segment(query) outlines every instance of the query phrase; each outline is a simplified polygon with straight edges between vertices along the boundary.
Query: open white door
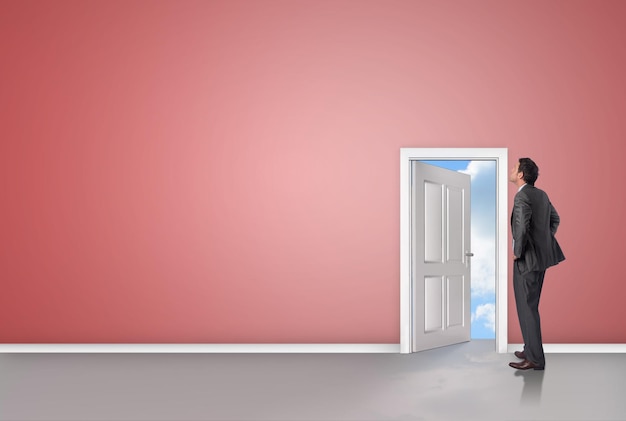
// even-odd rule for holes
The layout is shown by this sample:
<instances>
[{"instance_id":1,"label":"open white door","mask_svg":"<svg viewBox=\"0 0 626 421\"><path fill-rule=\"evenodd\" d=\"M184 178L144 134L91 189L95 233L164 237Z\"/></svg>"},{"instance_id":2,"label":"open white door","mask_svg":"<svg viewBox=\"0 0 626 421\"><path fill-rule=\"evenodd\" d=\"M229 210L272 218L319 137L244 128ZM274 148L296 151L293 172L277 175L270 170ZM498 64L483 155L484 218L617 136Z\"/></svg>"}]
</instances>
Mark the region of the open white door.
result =
<instances>
[{"instance_id":1,"label":"open white door","mask_svg":"<svg viewBox=\"0 0 626 421\"><path fill-rule=\"evenodd\" d=\"M412 352L424 350L469 341L471 332L470 299L471 250L470 231L470 191L471 179L470 175L437 167L417 161L411 161L411 286L413 298L412 315Z\"/></svg>"}]
</instances>

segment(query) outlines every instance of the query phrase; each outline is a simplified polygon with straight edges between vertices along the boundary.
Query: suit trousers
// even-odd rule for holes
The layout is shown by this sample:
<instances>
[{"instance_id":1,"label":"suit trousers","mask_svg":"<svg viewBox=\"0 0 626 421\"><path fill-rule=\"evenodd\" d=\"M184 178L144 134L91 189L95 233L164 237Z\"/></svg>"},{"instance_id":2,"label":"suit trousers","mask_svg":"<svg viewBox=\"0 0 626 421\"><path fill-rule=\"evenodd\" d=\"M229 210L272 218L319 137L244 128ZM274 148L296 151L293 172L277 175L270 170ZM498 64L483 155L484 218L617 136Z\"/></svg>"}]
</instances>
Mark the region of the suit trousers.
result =
<instances>
[{"instance_id":1,"label":"suit trousers","mask_svg":"<svg viewBox=\"0 0 626 421\"><path fill-rule=\"evenodd\" d=\"M517 262L514 262L513 284L519 322L524 342L524 352L526 355L526 359L540 366L545 366L545 358L542 343L539 309L538 309L541 292L545 275L545 270L522 273L519 269Z\"/></svg>"}]
</instances>

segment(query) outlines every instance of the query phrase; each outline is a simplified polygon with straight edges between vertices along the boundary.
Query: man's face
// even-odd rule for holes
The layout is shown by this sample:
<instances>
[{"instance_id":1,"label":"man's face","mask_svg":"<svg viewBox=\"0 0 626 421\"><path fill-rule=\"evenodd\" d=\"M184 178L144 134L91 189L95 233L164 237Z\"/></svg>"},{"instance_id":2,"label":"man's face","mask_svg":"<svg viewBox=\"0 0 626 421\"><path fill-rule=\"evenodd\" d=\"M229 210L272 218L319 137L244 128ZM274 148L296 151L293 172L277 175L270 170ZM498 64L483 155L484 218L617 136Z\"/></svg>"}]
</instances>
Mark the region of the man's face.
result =
<instances>
[{"instance_id":1,"label":"man's face","mask_svg":"<svg viewBox=\"0 0 626 421\"><path fill-rule=\"evenodd\" d=\"M509 181L513 183L517 183L517 182L521 177L522 179L523 174L519 172L519 163L518 161L512 169L510 176Z\"/></svg>"}]
</instances>

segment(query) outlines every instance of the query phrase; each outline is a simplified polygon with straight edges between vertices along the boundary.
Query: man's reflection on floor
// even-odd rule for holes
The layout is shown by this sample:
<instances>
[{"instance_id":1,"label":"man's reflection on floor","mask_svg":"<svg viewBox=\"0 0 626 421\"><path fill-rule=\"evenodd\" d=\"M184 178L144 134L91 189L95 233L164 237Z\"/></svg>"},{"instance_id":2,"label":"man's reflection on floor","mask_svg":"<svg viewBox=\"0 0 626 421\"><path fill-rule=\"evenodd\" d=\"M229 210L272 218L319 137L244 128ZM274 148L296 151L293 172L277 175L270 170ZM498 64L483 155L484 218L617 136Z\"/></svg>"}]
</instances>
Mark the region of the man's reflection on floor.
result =
<instances>
[{"instance_id":1,"label":"man's reflection on floor","mask_svg":"<svg viewBox=\"0 0 626 421\"><path fill-rule=\"evenodd\" d=\"M524 382L521 397L520 404L524 406L539 405L541 402L541 396L542 386L545 370L518 370L514 373L516 377L522 377Z\"/></svg>"}]
</instances>

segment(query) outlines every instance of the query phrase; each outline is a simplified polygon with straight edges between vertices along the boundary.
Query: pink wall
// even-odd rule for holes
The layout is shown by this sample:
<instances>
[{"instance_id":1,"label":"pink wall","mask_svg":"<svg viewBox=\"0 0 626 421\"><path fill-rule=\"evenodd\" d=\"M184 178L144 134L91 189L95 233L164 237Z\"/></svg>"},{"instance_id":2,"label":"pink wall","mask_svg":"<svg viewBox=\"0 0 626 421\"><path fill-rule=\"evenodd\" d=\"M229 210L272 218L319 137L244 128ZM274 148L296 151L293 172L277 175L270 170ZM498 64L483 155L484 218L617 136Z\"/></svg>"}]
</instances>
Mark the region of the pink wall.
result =
<instances>
[{"instance_id":1,"label":"pink wall","mask_svg":"<svg viewBox=\"0 0 626 421\"><path fill-rule=\"evenodd\" d=\"M127 1L2 1L0 8L0 342L128 342L279 343L284 342L399 343L399 147L509 147L509 160L531 155L542 169L537 185L546 189L563 218L559 238L568 260L548 273L541 305L545 342L626 342L626 284L616 265L623 261L626 207L621 178L624 157L626 94L626 2L430 1ZM509 342L522 342L511 297L509 301Z\"/></svg>"}]
</instances>

